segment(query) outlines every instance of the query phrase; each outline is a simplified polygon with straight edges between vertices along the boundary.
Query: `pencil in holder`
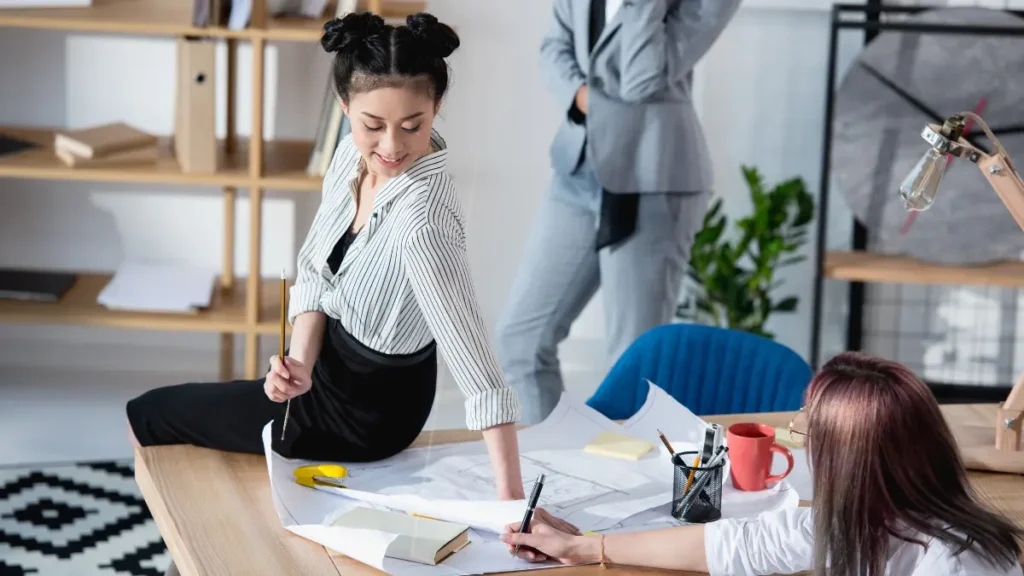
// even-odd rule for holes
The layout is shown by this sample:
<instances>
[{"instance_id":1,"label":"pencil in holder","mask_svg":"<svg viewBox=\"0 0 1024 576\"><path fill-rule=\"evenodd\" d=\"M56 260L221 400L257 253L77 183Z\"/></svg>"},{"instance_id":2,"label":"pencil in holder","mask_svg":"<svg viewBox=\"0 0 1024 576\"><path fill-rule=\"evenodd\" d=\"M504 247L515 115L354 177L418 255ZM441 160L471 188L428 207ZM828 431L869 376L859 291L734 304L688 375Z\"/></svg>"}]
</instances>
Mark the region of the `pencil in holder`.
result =
<instances>
[{"instance_id":1,"label":"pencil in holder","mask_svg":"<svg viewBox=\"0 0 1024 576\"><path fill-rule=\"evenodd\" d=\"M673 488L672 517L688 523L703 523L712 522L721 518L722 489L723 489L725 457L721 458L711 467L694 464L699 452L681 452L673 456L674 474Z\"/></svg>"}]
</instances>

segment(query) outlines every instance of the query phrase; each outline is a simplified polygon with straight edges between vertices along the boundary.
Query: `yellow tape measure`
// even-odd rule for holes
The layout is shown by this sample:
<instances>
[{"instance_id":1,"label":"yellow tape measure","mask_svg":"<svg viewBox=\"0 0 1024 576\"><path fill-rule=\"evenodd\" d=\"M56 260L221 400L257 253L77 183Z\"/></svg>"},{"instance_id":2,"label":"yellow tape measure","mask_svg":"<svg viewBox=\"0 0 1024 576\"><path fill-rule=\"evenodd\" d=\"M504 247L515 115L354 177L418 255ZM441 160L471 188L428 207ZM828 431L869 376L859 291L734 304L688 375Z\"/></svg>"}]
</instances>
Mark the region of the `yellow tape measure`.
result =
<instances>
[{"instance_id":1,"label":"yellow tape measure","mask_svg":"<svg viewBox=\"0 0 1024 576\"><path fill-rule=\"evenodd\" d=\"M309 465L296 468L293 473L295 478L295 482L306 487L313 488L317 484L325 485L340 486L340 484L333 482L329 484L314 479L320 477L334 479L339 479L347 477L347 470L344 466L332 464L322 464L320 465Z\"/></svg>"}]
</instances>

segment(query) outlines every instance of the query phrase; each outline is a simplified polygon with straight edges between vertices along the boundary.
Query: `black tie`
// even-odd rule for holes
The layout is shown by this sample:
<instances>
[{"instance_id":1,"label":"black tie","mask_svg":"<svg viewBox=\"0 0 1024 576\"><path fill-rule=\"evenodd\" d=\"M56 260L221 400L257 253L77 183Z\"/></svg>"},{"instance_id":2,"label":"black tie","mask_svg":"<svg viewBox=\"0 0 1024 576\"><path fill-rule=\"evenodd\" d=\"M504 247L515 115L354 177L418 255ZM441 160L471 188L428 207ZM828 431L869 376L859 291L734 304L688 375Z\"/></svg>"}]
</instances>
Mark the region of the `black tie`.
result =
<instances>
[{"instance_id":1,"label":"black tie","mask_svg":"<svg viewBox=\"0 0 1024 576\"><path fill-rule=\"evenodd\" d=\"M629 237L635 230L639 199L639 195L634 193L626 194L622 193L614 194L602 188L600 215L595 248L598 250L617 243ZM588 39L590 50L593 50L603 30L606 20L606 0L591 0L590 21L590 27Z\"/></svg>"},{"instance_id":2,"label":"black tie","mask_svg":"<svg viewBox=\"0 0 1024 576\"><path fill-rule=\"evenodd\" d=\"M589 48L592 51L604 27L606 19L606 0L592 0L590 12Z\"/></svg>"}]
</instances>

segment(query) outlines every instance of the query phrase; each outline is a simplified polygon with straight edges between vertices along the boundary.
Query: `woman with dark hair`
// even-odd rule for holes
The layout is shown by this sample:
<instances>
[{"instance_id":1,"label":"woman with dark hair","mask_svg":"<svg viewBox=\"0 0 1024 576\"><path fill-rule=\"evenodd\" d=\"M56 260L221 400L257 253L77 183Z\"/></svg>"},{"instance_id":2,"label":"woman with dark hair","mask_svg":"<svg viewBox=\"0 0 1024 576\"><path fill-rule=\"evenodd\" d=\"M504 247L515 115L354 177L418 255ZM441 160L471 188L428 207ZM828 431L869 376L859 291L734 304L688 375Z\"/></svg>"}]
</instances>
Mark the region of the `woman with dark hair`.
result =
<instances>
[{"instance_id":1,"label":"woman with dark hair","mask_svg":"<svg viewBox=\"0 0 1024 576\"><path fill-rule=\"evenodd\" d=\"M940 576L1021 575L1019 528L981 505L973 494L952 435L931 392L912 372L897 363L856 353L843 353L830 360L812 380L806 393L806 404L790 427L792 433L806 436L814 484L813 507L763 513L755 518L720 520L712 523L638 533L592 537L572 535L542 523L531 526L531 534L508 533L501 536L510 547L520 543L540 553L519 551L533 561L551 556L568 563L586 561L734 575L783 574L810 571L819 576Z\"/></svg>"},{"instance_id":2,"label":"woman with dark hair","mask_svg":"<svg viewBox=\"0 0 1024 576\"><path fill-rule=\"evenodd\" d=\"M359 13L325 23L321 45L334 54L333 73L336 91L353 130L338 145L324 180L321 204L298 255L296 284L291 288L288 319L293 328L287 358L273 357L264 379L219 383L189 383L152 390L127 403L127 415L135 443L143 446L184 443L230 451L263 453L261 429L272 420L273 449L286 457L347 462L377 461L406 449L423 429L434 403L439 347L464 397L468 428L482 430L495 476L497 496L502 499L524 499L515 425L521 414L517 394L505 384L480 315L466 254L465 224L452 178L446 171L447 145L432 126L450 82L446 58L460 45L456 32L427 13L409 16L405 26L392 26L373 13ZM576 528L544 514L543 518L572 532Z\"/></svg>"}]
</instances>

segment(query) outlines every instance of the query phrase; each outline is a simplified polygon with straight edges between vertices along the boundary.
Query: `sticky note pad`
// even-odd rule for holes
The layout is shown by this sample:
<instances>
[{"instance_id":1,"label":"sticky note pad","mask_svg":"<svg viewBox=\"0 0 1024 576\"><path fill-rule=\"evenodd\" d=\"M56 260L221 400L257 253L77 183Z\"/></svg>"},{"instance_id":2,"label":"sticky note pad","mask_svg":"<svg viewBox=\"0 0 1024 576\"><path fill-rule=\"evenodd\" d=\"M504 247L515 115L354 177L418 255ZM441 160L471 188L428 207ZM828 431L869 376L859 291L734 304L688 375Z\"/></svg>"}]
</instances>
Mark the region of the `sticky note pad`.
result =
<instances>
[{"instance_id":1,"label":"sticky note pad","mask_svg":"<svg viewBox=\"0 0 1024 576\"><path fill-rule=\"evenodd\" d=\"M594 454L629 460L637 460L654 448L654 444L652 442L608 431L602 431L597 437L584 447L584 452Z\"/></svg>"}]
</instances>

